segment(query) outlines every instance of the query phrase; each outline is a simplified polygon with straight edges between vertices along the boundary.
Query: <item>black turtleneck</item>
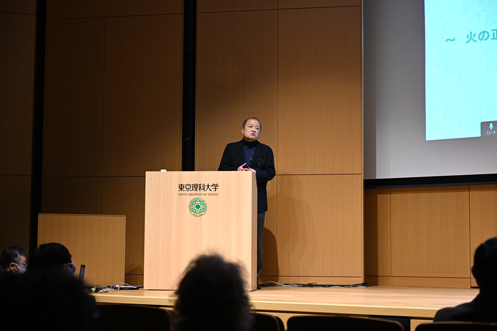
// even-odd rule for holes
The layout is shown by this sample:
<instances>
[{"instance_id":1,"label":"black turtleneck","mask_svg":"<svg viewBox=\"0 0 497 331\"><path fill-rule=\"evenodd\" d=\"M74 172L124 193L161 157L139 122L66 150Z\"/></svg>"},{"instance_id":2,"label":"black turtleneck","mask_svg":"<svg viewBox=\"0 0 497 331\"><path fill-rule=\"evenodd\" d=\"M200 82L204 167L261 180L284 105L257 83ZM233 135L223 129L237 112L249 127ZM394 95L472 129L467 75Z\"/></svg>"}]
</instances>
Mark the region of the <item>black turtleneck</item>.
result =
<instances>
[{"instance_id":1,"label":"black turtleneck","mask_svg":"<svg viewBox=\"0 0 497 331\"><path fill-rule=\"evenodd\" d=\"M244 139L243 141L243 145L246 163L246 167L250 167L253 156L255 152L255 148L258 143L258 141L256 140L252 142L249 142Z\"/></svg>"}]
</instances>

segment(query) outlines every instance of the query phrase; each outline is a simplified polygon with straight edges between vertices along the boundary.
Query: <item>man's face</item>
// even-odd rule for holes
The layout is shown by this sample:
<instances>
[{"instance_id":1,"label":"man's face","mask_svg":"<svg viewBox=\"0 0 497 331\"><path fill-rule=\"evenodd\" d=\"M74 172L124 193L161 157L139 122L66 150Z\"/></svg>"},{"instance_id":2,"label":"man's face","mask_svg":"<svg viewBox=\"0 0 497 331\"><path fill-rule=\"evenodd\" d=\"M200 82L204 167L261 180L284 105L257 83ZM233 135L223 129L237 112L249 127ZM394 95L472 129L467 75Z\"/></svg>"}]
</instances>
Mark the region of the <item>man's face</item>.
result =
<instances>
[{"instance_id":1,"label":"man's face","mask_svg":"<svg viewBox=\"0 0 497 331\"><path fill-rule=\"evenodd\" d=\"M260 124L257 120L251 119L249 119L241 130L242 134L243 135L245 140L251 142L257 140L259 136L260 130Z\"/></svg>"},{"instance_id":2,"label":"man's face","mask_svg":"<svg viewBox=\"0 0 497 331\"><path fill-rule=\"evenodd\" d=\"M26 271L27 263L26 256L22 255L20 257L19 263L12 262L7 269L9 271L15 273L23 273Z\"/></svg>"},{"instance_id":3,"label":"man's face","mask_svg":"<svg viewBox=\"0 0 497 331\"><path fill-rule=\"evenodd\" d=\"M67 263L63 265L63 269L68 273L72 275L76 276L76 271L77 269L73 261L69 262L71 263Z\"/></svg>"}]
</instances>

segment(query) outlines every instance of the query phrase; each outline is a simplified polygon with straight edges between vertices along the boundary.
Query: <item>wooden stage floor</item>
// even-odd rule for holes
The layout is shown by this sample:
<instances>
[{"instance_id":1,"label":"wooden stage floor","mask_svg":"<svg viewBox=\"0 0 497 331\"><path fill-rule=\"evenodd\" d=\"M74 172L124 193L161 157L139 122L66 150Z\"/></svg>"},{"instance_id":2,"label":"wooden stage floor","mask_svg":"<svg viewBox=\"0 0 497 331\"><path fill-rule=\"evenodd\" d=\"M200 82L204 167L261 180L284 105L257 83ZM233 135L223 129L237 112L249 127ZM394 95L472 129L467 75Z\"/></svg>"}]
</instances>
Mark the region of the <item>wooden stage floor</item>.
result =
<instances>
[{"instance_id":1,"label":"wooden stage floor","mask_svg":"<svg viewBox=\"0 0 497 331\"><path fill-rule=\"evenodd\" d=\"M250 292L249 296L254 310L278 315L285 320L291 316L301 314L335 314L404 317L422 322L431 320L440 308L457 305L461 303L471 301L478 293L478 289L432 288L372 286L370 287L333 288L283 287L264 287L260 290ZM116 303L154 305L164 307L173 307L175 300L174 291L140 290L124 290L118 291L112 290L107 293L94 293L97 303Z\"/></svg>"}]
</instances>

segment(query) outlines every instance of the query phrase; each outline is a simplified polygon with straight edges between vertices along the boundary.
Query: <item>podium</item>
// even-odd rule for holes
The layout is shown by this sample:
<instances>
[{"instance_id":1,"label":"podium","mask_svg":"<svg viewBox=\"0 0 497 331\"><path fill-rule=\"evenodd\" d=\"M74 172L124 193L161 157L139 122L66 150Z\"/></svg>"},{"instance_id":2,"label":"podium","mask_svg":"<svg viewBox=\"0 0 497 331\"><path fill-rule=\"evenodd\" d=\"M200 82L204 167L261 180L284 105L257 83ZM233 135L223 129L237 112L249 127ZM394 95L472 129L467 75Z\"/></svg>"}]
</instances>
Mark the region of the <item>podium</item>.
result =
<instances>
[{"instance_id":1,"label":"podium","mask_svg":"<svg viewBox=\"0 0 497 331\"><path fill-rule=\"evenodd\" d=\"M144 290L176 290L186 268L191 260L202 254L218 253L228 261L237 263L242 266L242 277L246 280L247 290L255 290L257 285L256 256L257 224L257 192L255 174L251 172L225 171L212 172L146 172L144 271Z\"/></svg>"}]
</instances>

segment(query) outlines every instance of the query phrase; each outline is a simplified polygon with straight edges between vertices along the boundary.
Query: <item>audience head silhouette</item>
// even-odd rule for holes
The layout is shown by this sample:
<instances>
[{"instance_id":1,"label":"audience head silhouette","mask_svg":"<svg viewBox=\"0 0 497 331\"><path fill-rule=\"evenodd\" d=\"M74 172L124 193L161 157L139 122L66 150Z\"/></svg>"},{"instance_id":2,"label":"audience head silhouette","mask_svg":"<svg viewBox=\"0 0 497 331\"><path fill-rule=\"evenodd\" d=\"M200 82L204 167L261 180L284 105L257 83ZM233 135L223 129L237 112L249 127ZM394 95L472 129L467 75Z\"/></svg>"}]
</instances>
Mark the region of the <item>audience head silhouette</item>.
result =
<instances>
[{"instance_id":1,"label":"audience head silhouette","mask_svg":"<svg viewBox=\"0 0 497 331\"><path fill-rule=\"evenodd\" d=\"M72 256L67 248L63 245L59 243L47 243L41 245L31 254L30 261L30 270L38 270L59 269L63 269L70 274L75 274L76 268L72 260Z\"/></svg>"},{"instance_id":2,"label":"audience head silhouette","mask_svg":"<svg viewBox=\"0 0 497 331\"><path fill-rule=\"evenodd\" d=\"M250 307L248 297L244 287L244 282L240 274L240 269L238 265L226 262L220 255L203 255L192 261L188 267L176 293L178 297L174 308L178 316L176 320L176 331L212 330L223 331L233 330L242 331L250 329L251 323Z\"/></svg>"},{"instance_id":3,"label":"audience head silhouette","mask_svg":"<svg viewBox=\"0 0 497 331\"><path fill-rule=\"evenodd\" d=\"M0 318L2 322L2 329L9 330L19 329L24 330L72 330L76 331L91 330L96 330L96 308L95 299L84 291L84 285L62 269L56 269L36 271L31 270L22 275L9 275L0 279L0 296L8 301L0 311Z\"/></svg>"},{"instance_id":4,"label":"audience head silhouette","mask_svg":"<svg viewBox=\"0 0 497 331\"><path fill-rule=\"evenodd\" d=\"M497 282L496 284L497 276L497 237L489 239L480 245L475 252L474 261L472 272L481 290L493 289L497 289Z\"/></svg>"}]
</instances>

